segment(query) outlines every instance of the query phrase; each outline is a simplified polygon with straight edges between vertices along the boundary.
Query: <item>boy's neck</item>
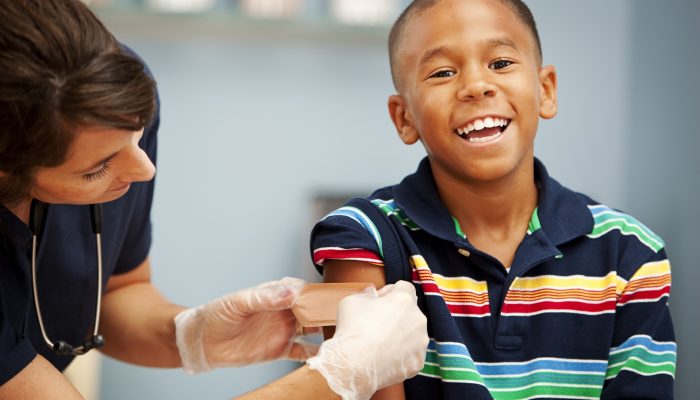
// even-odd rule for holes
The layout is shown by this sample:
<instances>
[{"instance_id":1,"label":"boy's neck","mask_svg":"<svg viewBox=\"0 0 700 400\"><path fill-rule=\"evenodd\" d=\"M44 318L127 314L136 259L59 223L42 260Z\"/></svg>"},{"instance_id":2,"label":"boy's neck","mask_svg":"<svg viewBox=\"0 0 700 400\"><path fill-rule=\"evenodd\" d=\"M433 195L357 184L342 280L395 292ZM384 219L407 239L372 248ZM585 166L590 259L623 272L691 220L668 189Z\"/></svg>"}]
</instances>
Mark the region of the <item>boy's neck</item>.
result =
<instances>
[{"instance_id":1,"label":"boy's neck","mask_svg":"<svg viewBox=\"0 0 700 400\"><path fill-rule=\"evenodd\" d=\"M495 240L504 240L509 237L516 237L522 239L534 210L537 206L538 198L538 192L534 177L534 162L525 167L518 169L511 174L498 180L487 182L471 182L467 183L446 175L442 176L433 171L439 194L451 215L456 218L467 237L479 236L486 232Z\"/></svg>"}]
</instances>

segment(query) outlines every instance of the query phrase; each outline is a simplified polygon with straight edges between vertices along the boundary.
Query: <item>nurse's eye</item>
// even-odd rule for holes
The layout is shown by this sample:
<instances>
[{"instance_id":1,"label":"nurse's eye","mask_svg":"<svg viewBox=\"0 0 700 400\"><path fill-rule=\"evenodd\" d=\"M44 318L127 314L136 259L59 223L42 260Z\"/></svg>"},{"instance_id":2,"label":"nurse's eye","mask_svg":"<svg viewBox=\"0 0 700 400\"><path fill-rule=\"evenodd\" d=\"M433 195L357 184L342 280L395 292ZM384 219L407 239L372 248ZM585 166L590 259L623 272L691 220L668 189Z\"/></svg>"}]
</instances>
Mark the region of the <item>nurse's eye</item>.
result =
<instances>
[{"instance_id":1,"label":"nurse's eye","mask_svg":"<svg viewBox=\"0 0 700 400\"><path fill-rule=\"evenodd\" d=\"M429 76L429 78L448 78L453 76L457 73L456 72L451 70L439 70Z\"/></svg>"},{"instance_id":2,"label":"nurse's eye","mask_svg":"<svg viewBox=\"0 0 700 400\"><path fill-rule=\"evenodd\" d=\"M85 180L89 182L93 182L95 181L103 178L108 174L110 166L109 162L107 162L97 171L85 174L82 176Z\"/></svg>"},{"instance_id":3,"label":"nurse's eye","mask_svg":"<svg viewBox=\"0 0 700 400\"><path fill-rule=\"evenodd\" d=\"M507 67L513 64L514 62L510 60L504 59L500 59L493 62L489 65L489 68L495 70L499 70Z\"/></svg>"}]
</instances>

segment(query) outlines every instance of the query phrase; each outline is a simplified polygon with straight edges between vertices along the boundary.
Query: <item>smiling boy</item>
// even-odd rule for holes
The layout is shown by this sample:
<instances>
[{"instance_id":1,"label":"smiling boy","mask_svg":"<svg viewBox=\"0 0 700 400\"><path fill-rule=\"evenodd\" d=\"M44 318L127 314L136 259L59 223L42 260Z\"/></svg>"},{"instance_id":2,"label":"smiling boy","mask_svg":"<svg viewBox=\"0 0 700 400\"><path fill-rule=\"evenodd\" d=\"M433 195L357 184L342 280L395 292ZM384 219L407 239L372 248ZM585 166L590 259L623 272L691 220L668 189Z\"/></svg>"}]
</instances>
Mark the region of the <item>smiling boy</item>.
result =
<instances>
[{"instance_id":1,"label":"smiling boy","mask_svg":"<svg viewBox=\"0 0 700 400\"><path fill-rule=\"evenodd\" d=\"M403 383L406 398L433 399L491 399L564 398L673 399L676 350L673 328L667 304L671 285L670 267L662 240L637 220L560 185L534 156L534 141L540 118L553 118L557 111L557 84L555 67L542 65L542 53L535 23L527 6L518 0L419 0L412 2L393 26L389 41L392 76L397 93L388 100L390 116L403 143L410 145L420 141L428 153L415 172L397 185L377 190L368 198L406 232L404 243L409 254L421 307L428 318L430 342L425 368L418 376ZM330 214L317 224L312 235L313 261L324 272L324 281L368 281L380 286L397 278L385 275L380 238L370 218L359 209L344 207Z\"/></svg>"}]
</instances>

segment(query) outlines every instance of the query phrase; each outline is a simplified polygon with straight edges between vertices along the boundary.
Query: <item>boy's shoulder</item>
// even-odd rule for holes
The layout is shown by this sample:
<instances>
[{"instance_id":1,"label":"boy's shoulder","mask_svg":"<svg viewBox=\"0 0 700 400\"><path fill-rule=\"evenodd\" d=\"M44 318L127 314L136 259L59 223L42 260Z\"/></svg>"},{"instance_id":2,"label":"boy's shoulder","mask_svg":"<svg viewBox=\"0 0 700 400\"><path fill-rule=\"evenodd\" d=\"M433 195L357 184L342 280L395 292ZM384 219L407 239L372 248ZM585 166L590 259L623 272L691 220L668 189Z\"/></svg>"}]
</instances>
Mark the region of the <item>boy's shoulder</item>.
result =
<instances>
[{"instance_id":1,"label":"boy's shoulder","mask_svg":"<svg viewBox=\"0 0 700 400\"><path fill-rule=\"evenodd\" d=\"M560 184L549 176L550 186L558 185L563 193L573 198L577 198L585 207L592 220L592 224L590 230L586 235L589 239L604 238L619 240L621 245L625 244L634 247L646 248L646 250L656 253L660 252L665 246L663 239L641 221L625 211L600 202L584 193L574 191Z\"/></svg>"}]
</instances>

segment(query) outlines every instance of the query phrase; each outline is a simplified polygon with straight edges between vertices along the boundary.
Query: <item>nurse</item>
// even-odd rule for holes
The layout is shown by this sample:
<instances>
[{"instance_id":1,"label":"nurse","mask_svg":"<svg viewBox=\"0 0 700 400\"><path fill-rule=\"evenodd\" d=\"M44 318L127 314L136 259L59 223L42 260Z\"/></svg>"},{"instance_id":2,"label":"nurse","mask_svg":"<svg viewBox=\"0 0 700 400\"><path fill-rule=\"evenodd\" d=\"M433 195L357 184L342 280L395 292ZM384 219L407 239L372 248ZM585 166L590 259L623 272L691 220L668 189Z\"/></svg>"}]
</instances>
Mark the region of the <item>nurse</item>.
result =
<instances>
[{"instance_id":1,"label":"nurse","mask_svg":"<svg viewBox=\"0 0 700 400\"><path fill-rule=\"evenodd\" d=\"M304 360L311 356L313 361L285 377L245 396L249 399L288 397L291 391L297 399L367 399L376 390L411 377L422 368L427 345L426 320L417 308L413 286L405 282L350 297L341 302L336 336L317 349L296 339L297 323L289 309L294 303L304 282L289 277L222 297L194 309L171 304L152 284L149 251L151 240L150 210L153 194L159 113L155 83L141 60L118 42L79 0L11 0L0 2L0 399L78 399L82 397L60 373L75 356L97 347L110 356L138 365L158 367L182 367L191 374L225 366L238 366L278 359Z\"/></svg>"}]
</instances>

